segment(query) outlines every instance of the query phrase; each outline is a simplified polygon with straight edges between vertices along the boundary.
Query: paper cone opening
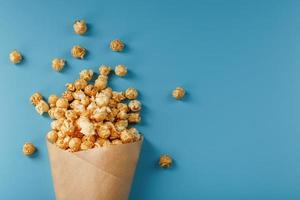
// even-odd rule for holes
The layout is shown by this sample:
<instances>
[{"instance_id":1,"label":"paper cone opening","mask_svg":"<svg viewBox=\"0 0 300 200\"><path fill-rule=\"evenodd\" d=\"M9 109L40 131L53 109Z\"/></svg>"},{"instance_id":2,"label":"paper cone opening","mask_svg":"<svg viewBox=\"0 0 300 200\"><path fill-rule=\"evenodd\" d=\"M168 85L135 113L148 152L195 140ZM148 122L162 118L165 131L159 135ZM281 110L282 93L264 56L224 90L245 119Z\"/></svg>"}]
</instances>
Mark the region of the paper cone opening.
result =
<instances>
[{"instance_id":1,"label":"paper cone opening","mask_svg":"<svg viewBox=\"0 0 300 200\"><path fill-rule=\"evenodd\" d=\"M106 147L96 148L85 151L81 151L74 153L70 153L59 148L54 144L52 144L47 141L48 152L56 198L58 200L127 200L130 192L132 182L139 156L143 140L133 143L117 145L113 145Z\"/></svg>"}]
</instances>

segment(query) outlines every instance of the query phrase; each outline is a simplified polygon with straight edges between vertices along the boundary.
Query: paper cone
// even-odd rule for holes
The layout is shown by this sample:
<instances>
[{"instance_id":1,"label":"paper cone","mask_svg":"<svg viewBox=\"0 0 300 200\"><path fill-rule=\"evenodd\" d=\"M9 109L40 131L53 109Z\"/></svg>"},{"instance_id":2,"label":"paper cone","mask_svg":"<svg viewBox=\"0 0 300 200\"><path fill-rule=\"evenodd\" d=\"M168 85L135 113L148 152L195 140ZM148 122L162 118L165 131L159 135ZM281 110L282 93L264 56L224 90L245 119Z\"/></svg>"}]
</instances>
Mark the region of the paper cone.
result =
<instances>
[{"instance_id":1,"label":"paper cone","mask_svg":"<svg viewBox=\"0 0 300 200\"><path fill-rule=\"evenodd\" d=\"M90 150L73 153L59 149L55 144L52 144L47 141L47 145L53 180L55 195L57 200L127 200L129 195L135 170L138 160L143 139L141 141L129 144L113 145L106 147L90 149Z\"/></svg>"}]
</instances>

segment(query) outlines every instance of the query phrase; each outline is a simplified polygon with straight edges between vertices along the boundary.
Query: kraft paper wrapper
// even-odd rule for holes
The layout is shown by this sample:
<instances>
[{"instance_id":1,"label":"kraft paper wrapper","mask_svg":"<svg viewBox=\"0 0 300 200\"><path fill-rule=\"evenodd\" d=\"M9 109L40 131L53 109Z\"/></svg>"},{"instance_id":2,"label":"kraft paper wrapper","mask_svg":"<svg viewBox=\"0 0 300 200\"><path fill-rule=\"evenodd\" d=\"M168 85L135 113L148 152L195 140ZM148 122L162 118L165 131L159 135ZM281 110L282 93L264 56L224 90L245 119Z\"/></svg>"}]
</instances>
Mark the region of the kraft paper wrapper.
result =
<instances>
[{"instance_id":1,"label":"kraft paper wrapper","mask_svg":"<svg viewBox=\"0 0 300 200\"><path fill-rule=\"evenodd\" d=\"M96 148L84 151L80 151L75 153L70 153L59 148L54 144L47 142L48 151L51 168L56 200L127 200L130 192L132 183L142 144L143 140L133 143L107 146L109 147Z\"/></svg>"}]
</instances>

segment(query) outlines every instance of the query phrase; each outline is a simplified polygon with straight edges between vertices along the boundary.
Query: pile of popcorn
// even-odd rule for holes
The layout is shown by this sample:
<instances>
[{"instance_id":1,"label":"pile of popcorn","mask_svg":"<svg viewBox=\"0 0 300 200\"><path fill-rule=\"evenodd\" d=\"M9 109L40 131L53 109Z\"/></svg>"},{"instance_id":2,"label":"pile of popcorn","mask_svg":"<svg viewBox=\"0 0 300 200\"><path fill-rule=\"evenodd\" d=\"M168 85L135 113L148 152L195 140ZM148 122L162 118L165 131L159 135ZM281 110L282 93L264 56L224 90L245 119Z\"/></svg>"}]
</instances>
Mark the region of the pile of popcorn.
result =
<instances>
[{"instance_id":1,"label":"pile of popcorn","mask_svg":"<svg viewBox=\"0 0 300 200\"><path fill-rule=\"evenodd\" d=\"M39 92L35 93L29 98L31 102L35 107L36 111L41 115L47 112L53 120L51 124L52 129L48 132L47 137L48 141L57 145L59 148L73 152L95 148L105 147L110 145L123 144L139 141L142 138L137 129L131 126L141 121L140 111L141 109L141 102L137 100L138 92L135 88L130 87L126 91L122 92L113 91L108 85L108 81L111 68L102 64L99 69L99 75L93 84L90 82L94 74L93 70L87 69L81 71L79 79L72 83L66 83L66 89L60 97L55 95L50 95L47 103ZM115 69L115 74L119 76L125 76L127 73L127 68L123 65L118 65Z\"/></svg>"}]
</instances>

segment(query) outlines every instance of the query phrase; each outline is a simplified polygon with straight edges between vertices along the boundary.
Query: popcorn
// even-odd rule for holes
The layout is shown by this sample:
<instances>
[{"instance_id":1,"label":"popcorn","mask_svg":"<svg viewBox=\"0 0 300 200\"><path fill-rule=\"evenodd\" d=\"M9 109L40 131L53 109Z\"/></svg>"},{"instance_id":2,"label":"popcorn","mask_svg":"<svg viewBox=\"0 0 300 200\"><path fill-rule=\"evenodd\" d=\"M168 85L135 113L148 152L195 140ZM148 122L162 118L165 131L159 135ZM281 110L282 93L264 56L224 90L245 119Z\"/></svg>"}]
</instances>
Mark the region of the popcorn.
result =
<instances>
[{"instance_id":1,"label":"popcorn","mask_svg":"<svg viewBox=\"0 0 300 200\"><path fill-rule=\"evenodd\" d=\"M85 106L81 104L82 103L78 100L74 100L70 105L71 108L79 114L81 114L85 112L86 110Z\"/></svg>"},{"instance_id":2,"label":"popcorn","mask_svg":"<svg viewBox=\"0 0 300 200\"><path fill-rule=\"evenodd\" d=\"M87 85L87 81L83 79L79 79L74 82L74 87L75 85L76 90L80 90L85 88Z\"/></svg>"},{"instance_id":3,"label":"popcorn","mask_svg":"<svg viewBox=\"0 0 300 200\"><path fill-rule=\"evenodd\" d=\"M100 107L107 106L109 102L110 98L111 97L107 94L103 92L100 92L102 93L98 93L96 96L96 99L95 100L96 104Z\"/></svg>"},{"instance_id":4,"label":"popcorn","mask_svg":"<svg viewBox=\"0 0 300 200\"><path fill-rule=\"evenodd\" d=\"M121 133L120 138L123 143L129 143L133 142L134 138L134 136L127 130L123 130Z\"/></svg>"},{"instance_id":5,"label":"popcorn","mask_svg":"<svg viewBox=\"0 0 300 200\"><path fill-rule=\"evenodd\" d=\"M129 88L125 91L125 94L126 98L131 100L136 99L138 95L138 91L134 88L131 87Z\"/></svg>"},{"instance_id":6,"label":"popcorn","mask_svg":"<svg viewBox=\"0 0 300 200\"><path fill-rule=\"evenodd\" d=\"M74 58L83 59L86 54L86 49L78 45L74 46L73 47L71 50L71 53Z\"/></svg>"},{"instance_id":7,"label":"popcorn","mask_svg":"<svg viewBox=\"0 0 300 200\"><path fill-rule=\"evenodd\" d=\"M109 112L111 112L110 108L106 107L102 107L100 108L96 108L93 112L91 118L98 122L100 122L104 120L104 118L105 120Z\"/></svg>"},{"instance_id":8,"label":"popcorn","mask_svg":"<svg viewBox=\"0 0 300 200\"><path fill-rule=\"evenodd\" d=\"M68 120L69 119L73 121L77 119L78 117L77 113L75 112L77 111L72 110L68 110L65 112L65 116Z\"/></svg>"},{"instance_id":9,"label":"popcorn","mask_svg":"<svg viewBox=\"0 0 300 200\"><path fill-rule=\"evenodd\" d=\"M133 141L139 141L141 139L141 135L140 134L136 128L132 127L133 128L129 128L128 131L132 136L133 137Z\"/></svg>"},{"instance_id":10,"label":"popcorn","mask_svg":"<svg viewBox=\"0 0 300 200\"><path fill-rule=\"evenodd\" d=\"M123 144L121 140L118 139L112 140L111 144L112 143L114 145Z\"/></svg>"},{"instance_id":11,"label":"popcorn","mask_svg":"<svg viewBox=\"0 0 300 200\"><path fill-rule=\"evenodd\" d=\"M61 108L63 108L67 109L69 107L69 103L67 99L65 98L59 98L56 103L56 107Z\"/></svg>"},{"instance_id":12,"label":"popcorn","mask_svg":"<svg viewBox=\"0 0 300 200\"><path fill-rule=\"evenodd\" d=\"M41 115L45 112L48 112L49 110L49 106L44 100L40 100L38 104L37 104L35 108L37 112Z\"/></svg>"},{"instance_id":13,"label":"popcorn","mask_svg":"<svg viewBox=\"0 0 300 200\"><path fill-rule=\"evenodd\" d=\"M82 100L85 96L86 97L85 93L81 90L77 90L77 91L73 93L73 95L74 99L78 100Z\"/></svg>"},{"instance_id":14,"label":"popcorn","mask_svg":"<svg viewBox=\"0 0 300 200\"><path fill-rule=\"evenodd\" d=\"M16 50L12 51L9 55L10 60L13 64L17 64L21 62L23 58L21 54L21 53Z\"/></svg>"},{"instance_id":15,"label":"popcorn","mask_svg":"<svg viewBox=\"0 0 300 200\"><path fill-rule=\"evenodd\" d=\"M89 141L85 141L81 143L81 148L80 146L81 150L85 150L92 149L94 147L94 143Z\"/></svg>"},{"instance_id":16,"label":"popcorn","mask_svg":"<svg viewBox=\"0 0 300 200\"><path fill-rule=\"evenodd\" d=\"M68 83L65 85L67 89L68 90L72 92L74 92L76 89L74 84L72 83Z\"/></svg>"},{"instance_id":17,"label":"popcorn","mask_svg":"<svg viewBox=\"0 0 300 200\"><path fill-rule=\"evenodd\" d=\"M81 139L79 138L74 137L76 138L71 138L68 144L68 145L72 152L76 152L80 150L81 146Z\"/></svg>"},{"instance_id":18,"label":"popcorn","mask_svg":"<svg viewBox=\"0 0 300 200\"><path fill-rule=\"evenodd\" d=\"M100 90L102 90L106 88L107 87L108 77L103 75L100 75L95 81L95 82L94 86Z\"/></svg>"},{"instance_id":19,"label":"popcorn","mask_svg":"<svg viewBox=\"0 0 300 200\"><path fill-rule=\"evenodd\" d=\"M182 99L185 95L185 91L184 88L180 87L176 87L176 88L174 91L173 89L172 96L178 100Z\"/></svg>"},{"instance_id":20,"label":"popcorn","mask_svg":"<svg viewBox=\"0 0 300 200\"><path fill-rule=\"evenodd\" d=\"M48 114L51 119L56 119L54 115L55 108L51 108L48 110Z\"/></svg>"},{"instance_id":21,"label":"popcorn","mask_svg":"<svg viewBox=\"0 0 300 200\"><path fill-rule=\"evenodd\" d=\"M159 160L159 165L163 168L169 168L172 164L172 158L168 155L161 155L160 159Z\"/></svg>"},{"instance_id":22,"label":"popcorn","mask_svg":"<svg viewBox=\"0 0 300 200\"><path fill-rule=\"evenodd\" d=\"M128 117L129 118L130 115L125 111L120 111L119 113L118 111L117 118L123 120L128 119L129 123L130 122L133 120L131 118L131 121L129 121Z\"/></svg>"},{"instance_id":23,"label":"popcorn","mask_svg":"<svg viewBox=\"0 0 300 200\"><path fill-rule=\"evenodd\" d=\"M85 21L83 20L76 20L73 25L74 32L77 34L81 35L85 34L87 30L87 26Z\"/></svg>"},{"instance_id":24,"label":"popcorn","mask_svg":"<svg viewBox=\"0 0 300 200\"><path fill-rule=\"evenodd\" d=\"M71 91L67 90L62 94L62 97L66 99L70 102L74 99L73 97L73 93Z\"/></svg>"},{"instance_id":25,"label":"popcorn","mask_svg":"<svg viewBox=\"0 0 300 200\"><path fill-rule=\"evenodd\" d=\"M120 102L125 99L125 97L123 93L124 92L119 92L113 91L112 93L112 97L111 98L117 102L119 103Z\"/></svg>"},{"instance_id":26,"label":"popcorn","mask_svg":"<svg viewBox=\"0 0 300 200\"><path fill-rule=\"evenodd\" d=\"M66 109L64 108L54 108L54 110L53 115L55 119L60 119L65 117L65 113Z\"/></svg>"},{"instance_id":27,"label":"popcorn","mask_svg":"<svg viewBox=\"0 0 300 200\"><path fill-rule=\"evenodd\" d=\"M81 132L85 135L94 135L96 134L94 124L86 117L80 117L77 121L78 126L81 130Z\"/></svg>"},{"instance_id":28,"label":"popcorn","mask_svg":"<svg viewBox=\"0 0 300 200\"><path fill-rule=\"evenodd\" d=\"M58 138L56 142L56 146L57 146L62 149L65 150L67 149L69 145L69 141L67 140L64 139L66 138Z\"/></svg>"},{"instance_id":29,"label":"popcorn","mask_svg":"<svg viewBox=\"0 0 300 200\"><path fill-rule=\"evenodd\" d=\"M56 58L52 60L52 67L55 71L59 72L60 71L64 68L65 64L65 60L58 58Z\"/></svg>"},{"instance_id":30,"label":"popcorn","mask_svg":"<svg viewBox=\"0 0 300 200\"><path fill-rule=\"evenodd\" d=\"M86 95L91 97L96 95L98 91L98 89L92 85L90 85L92 84L88 85L84 88L84 92Z\"/></svg>"},{"instance_id":31,"label":"popcorn","mask_svg":"<svg viewBox=\"0 0 300 200\"><path fill-rule=\"evenodd\" d=\"M115 68L115 74L118 76L122 77L126 75L127 75L127 68L123 65L117 65Z\"/></svg>"},{"instance_id":32,"label":"popcorn","mask_svg":"<svg viewBox=\"0 0 300 200\"><path fill-rule=\"evenodd\" d=\"M128 126L128 121L126 120L120 120L116 122L115 125L116 130L121 132L121 131L125 130Z\"/></svg>"},{"instance_id":33,"label":"popcorn","mask_svg":"<svg viewBox=\"0 0 300 200\"><path fill-rule=\"evenodd\" d=\"M82 140L82 142L88 141L94 143L95 143L96 139L95 135L84 135L81 140Z\"/></svg>"},{"instance_id":34,"label":"popcorn","mask_svg":"<svg viewBox=\"0 0 300 200\"><path fill-rule=\"evenodd\" d=\"M31 143L25 143L23 146L23 151L24 155L29 156L33 154L36 150L35 146Z\"/></svg>"},{"instance_id":35,"label":"popcorn","mask_svg":"<svg viewBox=\"0 0 300 200\"><path fill-rule=\"evenodd\" d=\"M140 101L136 100L131 100L128 105L131 111L132 110L134 112L142 110L141 109L141 105Z\"/></svg>"},{"instance_id":36,"label":"popcorn","mask_svg":"<svg viewBox=\"0 0 300 200\"><path fill-rule=\"evenodd\" d=\"M137 113L129 113L128 116L128 122L131 123L138 123L142 120L141 119L140 113L136 112Z\"/></svg>"},{"instance_id":37,"label":"popcorn","mask_svg":"<svg viewBox=\"0 0 300 200\"><path fill-rule=\"evenodd\" d=\"M99 148L100 147L106 147L110 145L111 145L111 144L110 140L101 138L98 138L96 142L95 141L95 146Z\"/></svg>"},{"instance_id":38,"label":"popcorn","mask_svg":"<svg viewBox=\"0 0 300 200\"><path fill-rule=\"evenodd\" d=\"M49 131L47 134L47 138L50 143L55 143L57 141L58 137L57 131L53 130Z\"/></svg>"},{"instance_id":39,"label":"popcorn","mask_svg":"<svg viewBox=\"0 0 300 200\"><path fill-rule=\"evenodd\" d=\"M80 73L80 79L82 79L86 81L90 81L91 80L93 75L93 71L89 69L84 69L86 70L82 70Z\"/></svg>"},{"instance_id":40,"label":"popcorn","mask_svg":"<svg viewBox=\"0 0 300 200\"><path fill-rule=\"evenodd\" d=\"M36 106L43 98L41 94L38 92L34 93L30 98L30 102L34 105Z\"/></svg>"},{"instance_id":41,"label":"popcorn","mask_svg":"<svg viewBox=\"0 0 300 200\"><path fill-rule=\"evenodd\" d=\"M73 121L69 119L65 119L61 127L60 128L60 129L62 133L62 134L69 135L69 136L73 134L75 132L75 128L76 128Z\"/></svg>"},{"instance_id":42,"label":"popcorn","mask_svg":"<svg viewBox=\"0 0 300 200\"><path fill-rule=\"evenodd\" d=\"M105 124L101 126L97 129L97 132L100 138L107 139L110 137L111 133L110 129L108 125Z\"/></svg>"},{"instance_id":43,"label":"popcorn","mask_svg":"<svg viewBox=\"0 0 300 200\"><path fill-rule=\"evenodd\" d=\"M111 68L110 67L105 65L101 65L99 68L99 71L100 75L107 76L110 74L111 70Z\"/></svg>"},{"instance_id":44,"label":"popcorn","mask_svg":"<svg viewBox=\"0 0 300 200\"><path fill-rule=\"evenodd\" d=\"M55 95L50 95L48 98L48 102L50 106L51 107L55 107L56 105L56 103L59 97Z\"/></svg>"},{"instance_id":45,"label":"popcorn","mask_svg":"<svg viewBox=\"0 0 300 200\"><path fill-rule=\"evenodd\" d=\"M58 130L56 131L60 130L61 127L64 121L64 119L58 119L51 122L51 128L54 130Z\"/></svg>"},{"instance_id":46,"label":"popcorn","mask_svg":"<svg viewBox=\"0 0 300 200\"><path fill-rule=\"evenodd\" d=\"M124 43L120 40L118 39L114 39L116 40L112 40L110 44L110 49L111 47L112 51L118 52L123 51L124 47L125 47Z\"/></svg>"}]
</instances>

